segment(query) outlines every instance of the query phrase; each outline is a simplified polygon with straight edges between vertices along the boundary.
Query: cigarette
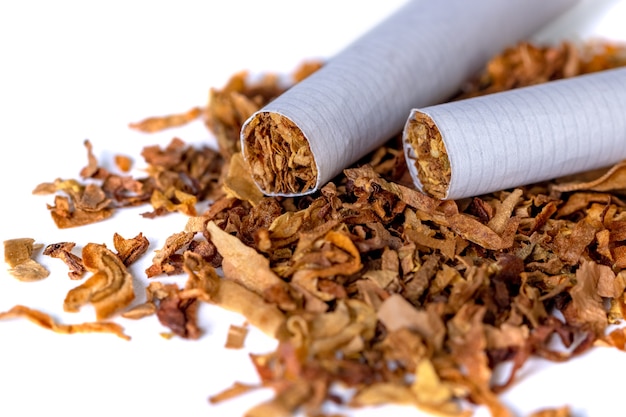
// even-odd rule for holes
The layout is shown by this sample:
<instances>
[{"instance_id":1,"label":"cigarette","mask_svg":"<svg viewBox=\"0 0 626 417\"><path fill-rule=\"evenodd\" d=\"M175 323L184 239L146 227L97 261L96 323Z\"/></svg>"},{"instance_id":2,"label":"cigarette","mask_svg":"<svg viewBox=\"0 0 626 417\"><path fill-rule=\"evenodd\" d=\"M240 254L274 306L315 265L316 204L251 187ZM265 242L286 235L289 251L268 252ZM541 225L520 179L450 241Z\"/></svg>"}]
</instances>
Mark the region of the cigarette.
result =
<instances>
[{"instance_id":1,"label":"cigarette","mask_svg":"<svg viewBox=\"0 0 626 417\"><path fill-rule=\"evenodd\" d=\"M577 0L438 0L415 0L408 3L330 60L319 70L287 91L251 116L242 126L241 135L242 154L256 184L264 194L274 196L295 196L313 193L347 167L401 132L411 109L444 102L460 89L463 83L476 74L493 55L529 36L573 5Z\"/></svg>"},{"instance_id":2,"label":"cigarette","mask_svg":"<svg viewBox=\"0 0 626 417\"><path fill-rule=\"evenodd\" d=\"M457 199L535 183L612 165L626 158L626 68L620 68L550 82L538 85L413 110L407 120L403 134L404 153L415 185L424 192L439 199Z\"/></svg>"}]
</instances>

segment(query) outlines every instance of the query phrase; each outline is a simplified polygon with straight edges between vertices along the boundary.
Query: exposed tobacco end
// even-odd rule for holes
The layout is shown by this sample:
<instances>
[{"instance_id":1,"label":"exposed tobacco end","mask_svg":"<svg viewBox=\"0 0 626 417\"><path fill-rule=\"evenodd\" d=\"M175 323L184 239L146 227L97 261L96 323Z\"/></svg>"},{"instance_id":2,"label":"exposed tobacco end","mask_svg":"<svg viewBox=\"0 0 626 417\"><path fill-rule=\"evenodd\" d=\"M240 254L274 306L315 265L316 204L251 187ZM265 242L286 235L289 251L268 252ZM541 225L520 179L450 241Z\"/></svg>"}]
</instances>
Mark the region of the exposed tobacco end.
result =
<instances>
[{"instance_id":1,"label":"exposed tobacco end","mask_svg":"<svg viewBox=\"0 0 626 417\"><path fill-rule=\"evenodd\" d=\"M265 194L305 193L315 188L317 178L317 167L307 139L301 130L290 120L285 116L272 112L260 112L253 116L245 126L242 132L243 142L243 153L254 180Z\"/></svg>"},{"instance_id":2,"label":"exposed tobacco end","mask_svg":"<svg viewBox=\"0 0 626 417\"><path fill-rule=\"evenodd\" d=\"M423 191L436 198L442 199L446 197L450 183L451 177L451 172L450 163L443 139L439 130L432 119L426 114L416 111L412 118L408 123L406 129L406 139L413 149L415 156L415 160L408 162L413 163L417 171L419 180L422 186Z\"/></svg>"}]
</instances>

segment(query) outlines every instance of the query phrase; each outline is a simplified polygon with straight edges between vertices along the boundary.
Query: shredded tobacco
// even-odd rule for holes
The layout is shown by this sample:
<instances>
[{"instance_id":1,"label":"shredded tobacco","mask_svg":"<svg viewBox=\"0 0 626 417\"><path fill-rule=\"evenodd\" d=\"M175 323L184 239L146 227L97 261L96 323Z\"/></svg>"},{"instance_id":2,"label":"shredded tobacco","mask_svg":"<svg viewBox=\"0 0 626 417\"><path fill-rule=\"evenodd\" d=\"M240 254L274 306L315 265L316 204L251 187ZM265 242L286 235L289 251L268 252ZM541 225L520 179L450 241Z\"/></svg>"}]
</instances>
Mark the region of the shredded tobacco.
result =
<instances>
[{"instance_id":1,"label":"shredded tobacco","mask_svg":"<svg viewBox=\"0 0 626 417\"><path fill-rule=\"evenodd\" d=\"M413 188L397 136L313 194L301 197L266 197L250 190L255 173L242 169L239 133L243 121L286 88L272 75L253 85L242 72L235 75L223 90L212 90L203 118L218 138L220 152L188 146L176 138L165 148L147 146L142 154L148 165L146 178L114 174L100 167L87 141L88 164L81 172L82 180L58 180L38 186L34 192L58 194L51 214L59 227L73 227L102 219L115 209L149 203L154 207L148 218L178 210L189 217L184 230L171 233L146 270L145 301L135 305L128 265L144 253L149 243L142 235L127 240L115 235L116 254L102 245L86 243L81 258L92 277L68 294L64 308L73 311L88 302L94 303L99 320L117 313L131 320L153 315L170 331L163 336L196 339L203 333L197 324L198 303L211 303L242 314L246 322L278 340L276 351L250 356L261 382L249 386L239 383L209 397L211 403L229 400L258 388L272 388L276 396L246 412L247 416L323 415L323 406L330 401L352 407L394 403L411 405L440 416L470 416L477 405L485 406L494 417L514 415L497 395L515 384L517 375L531 357L563 362L599 346L626 350L626 331L622 325L626 308L626 162L604 170L456 201L442 201L428 195L443 192L447 173L445 147L430 141L426 120L418 139L424 176L438 179L423 193ZM522 43L494 57L478 80L472 80L457 98L499 91L626 64L625 47L609 44L538 46ZM273 133L252 124L249 133L266 137L263 156L273 163L303 165L306 160L295 156L303 137L275 144L268 138L282 135L285 121L265 114ZM71 332L77 329L61 327L21 306L0 317L26 316L50 328ZM241 347L247 328L232 326L227 347ZM572 416L569 406L536 411L533 416ZM185 287L159 282L160 276L187 274ZM307 187L315 178L300 178L294 169L293 180L276 179L279 188L291 181ZM175 124L167 117L144 125L161 127ZM335 395L337 385L350 388L348 398ZM29 259L33 248L26 247L18 259ZM508 374L494 378L508 364Z\"/></svg>"},{"instance_id":2,"label":"shredded tobacco","mask_svg":"<svg viewBox=\"0 0 626 417\"><path fill-rule=\"evenodd\" d=\"M242 133L244 140L243 145L247 161L250 166L252 177L264 193L289 193L306 192L314 188L317 180L317 167L307 139L299 128L288 118L276 113L262 112L257 114L245 127Z\"/></svg>"}]
</instances>

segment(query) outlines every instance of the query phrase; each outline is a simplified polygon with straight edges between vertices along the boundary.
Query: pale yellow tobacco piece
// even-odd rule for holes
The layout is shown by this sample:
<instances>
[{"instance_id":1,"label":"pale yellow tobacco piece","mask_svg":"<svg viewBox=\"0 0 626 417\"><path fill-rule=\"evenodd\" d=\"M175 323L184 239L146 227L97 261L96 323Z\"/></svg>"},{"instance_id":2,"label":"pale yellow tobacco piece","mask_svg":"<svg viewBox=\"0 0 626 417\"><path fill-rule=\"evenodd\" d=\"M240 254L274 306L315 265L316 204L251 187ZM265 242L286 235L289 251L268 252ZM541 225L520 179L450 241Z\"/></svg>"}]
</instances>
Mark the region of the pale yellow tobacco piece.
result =
<instances>
[{"instance_id":1,"label":"pale yellow tobacco piece","mask_svg":"<svg viewBox=\"0 0 626 417\"><path fill-rule=\"evenodd\" d=\"M211 236L211 240L223 258L223 262L222 266L225 277L239 283L248 289L262 296L272 289L280 289L287 293L289 292L288 284L281 279L277 274L272 271L269 264L269 260L252 248L247 246L236 237L229 234L221 229L211 220L207 225L207 229Z\"/></svg>"},{"instance_id":2,"label":"pale yellow tobacco piece","mask_svg":"<svg viewBox=\"0 0 626 417\"><path fill-rule=\"evenodd\" d=\"M286 117L276 113L268 112L259 112L245 126L242 133L243 137L244 154L254 180L265 194L295 193L301 193L313 190L316 184L318 175L316 163L308 142L303 133L293 122Z\"/></svg>"},{"instance_id":3,"label":"pale yellow tobacco piece","mask_svg":"<svg viewBox=\"0 0 626 417\"><path fill-rule=\"evenodd\" d=\"M286 320L285 316L276 306L266 302L258 295L235 282L227 280L221 280L220 284L216 292L211 297L210 301L215 304L226 309L243 315L250 324L256 327L266 334L274 338L281 339L284 326Z\"/></svg>"},{"instance_id":4,"label":"pale yellow tobacco piece","mask_svg":"<svg viewBox=\"0 0 626 417\"><path fill-rule=\"evenodd\" d=\"M263 193L259 189L255 184L246 166L241 153L237 152L230 158L230 162L228 167L228 171L223 183L223 187L227 194L236 198L250 202L254 206L258 205L264 197Z\"/></svg>"},{"instance_id":5,"label":"pale yellow tobacco piece","mask_svg":"<svg viewBox=\"0 0 626 417\"><path fill-rule=\"evenodd\" d=\"M39 244L35 245L33 238L18 238L4 241L4 252L5 262L10 266L9 273L17 279L21 281L28 282L38 281L49 276L49 271L42 265L35 261L32 257L34 250L39 249L44 245Z\"/></svg>"},{"instance_id":6,"label":"pale yellow tobacco piece","mask_svg":"<svg viewBox=\"0 0 626 417\"><path fill-rule=\"evenodd\" d=\"M190 275L184 291L180 295L182 299L193 297L214 304L223 308L243 315L248 323L270 336L279 339L284 339L286 317L275 304L268 303L260 296L236 282L226 279L221 279L213 267L198 255L187 251L184 256L184 270Z\"/></svg>"},{"instance_id":7,"label":"pale yellow tobacco piece","mask_svg":"<svg viewBox=\"0 0 626 417\"><path fill-rule=\"evenodd\" d=\"M447 152L441 133L431 118L423 113L416 112L413 117L409 122L406 131L406 139L413 149L416 156L414 163L418 173L418 177L422 185L424 192L436 198L442 199L446 197L449 188L451 177L451 170L450 163Z\"/></svg>"},{"instance_id":8,"label":"pale yellow tobacco piece","mask_svg":"<svg viewBox=\"0 0 626 417\"><path fill-rule=\"evenodd\" d=\"M84 265L87 270L93 274L87 281L69 291L64 302L64 311L74 312L87 303L91 303L94 307L97 319L100 320L108 318L129 305L135 297L133 288L132 277L118 256L108 249L105 245L90 243L83 248L82 255Z\"/></svg>"}]
</instances>

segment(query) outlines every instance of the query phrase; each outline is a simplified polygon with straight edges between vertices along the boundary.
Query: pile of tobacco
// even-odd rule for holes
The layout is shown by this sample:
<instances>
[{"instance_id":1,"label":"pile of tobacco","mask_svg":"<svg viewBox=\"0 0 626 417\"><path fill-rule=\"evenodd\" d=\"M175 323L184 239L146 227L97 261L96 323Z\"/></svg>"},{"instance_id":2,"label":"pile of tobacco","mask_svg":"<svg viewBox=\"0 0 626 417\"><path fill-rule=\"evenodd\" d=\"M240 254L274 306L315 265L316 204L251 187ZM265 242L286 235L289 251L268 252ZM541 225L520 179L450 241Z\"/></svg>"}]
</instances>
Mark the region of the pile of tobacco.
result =
<instances>
[{"instance_id":1,"label":"pile of tobacco","mask_svg":"<svg viewBox=\"0 0 626 417\"><path fill-rule=\"evenodd\" d=\"M55 195L49 211L58 228L82 226L109 218L116 209L147 204L152 208L143 215L154 219L176 211L188 216L186 228L169 236L142 277L132 277L127 267L146 253L149 243L145 236L114 236L114 247L80 241L81 253L73 253L74 242L49 243L42 253L64 261L79 284L66 295L64 310L73 311L92 303L98 318L93 323L61 324L42 312L20 305L0 314L0 318L25 317L49 329L65 333L101 331L128 338L115 316L137 319L153 314L176 336L195 340L203 334L196 321L198 304L205 301L243 314L248 322L279 341L275 352L250 355L261 382L256 386L238 384L210 397L211 402L223 401L262 386L275 390L274 398L247 411L247 417L290 416L297 412L319 417L326 402L343 402L349 407L394 403L409 404L441 416L469 416L474 404L486 406L494 417L512 416L497 395L516 381L516 373L532 356L563 362L595 346L626 347L626 329L607 330L609 325L620 323L626 313L626 162L605 170L456 201L437 201L412 188L398 136L310 196L292 198L263 196L252 182L239 153L240 125L254 112L285 90L274 75L251 83L245 72L234 75L224 88L211 90L209 104L177 115L147 119L130 127L144 131L158 131L202 118L218 140L219 150L190 146L176 138L167 147L149 146L141 153L149 167L144 178L115 174L101 167L87 140L88 162L76 180L58 180L37 186L34 193ZM482 75L468 84L455 100L625 65L624 47L600 42L584 45L537 46L522 42L492 59ZM48 273L34 258L34 238L5 240L5 257L15 278L31 281L45 278ZM246 327L231 326L227 347L243 345ZM536 412L534 416L570 417L568 405ZM323 64L306 62L292 77L295 84ZM185 287L159 282L159 276L187 274ZM501 365L510 364L504 382L495 383L494 372ZM149 282L143 295L133 294L133 279ZM131 162L123 156L115 157L121 172L128 172ZM349 387L348 400L335 394L335 386Z\"/></svg>"}]
</instances>

